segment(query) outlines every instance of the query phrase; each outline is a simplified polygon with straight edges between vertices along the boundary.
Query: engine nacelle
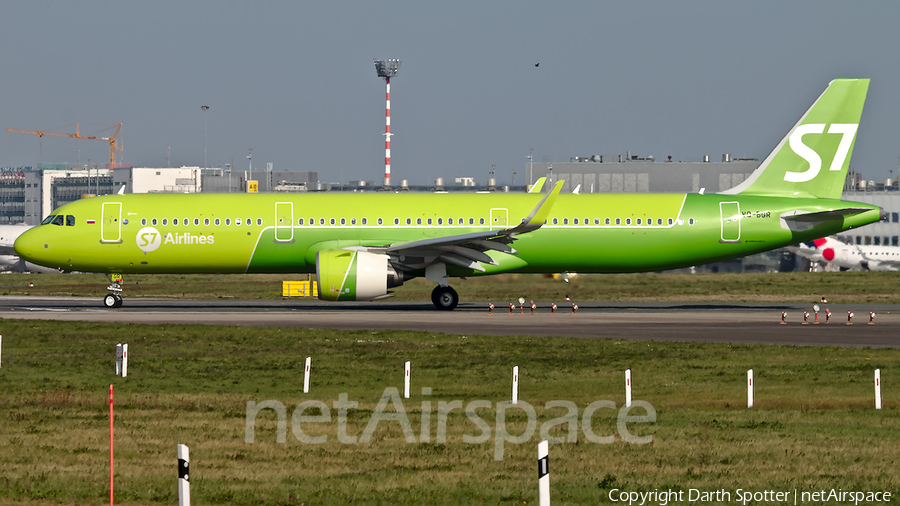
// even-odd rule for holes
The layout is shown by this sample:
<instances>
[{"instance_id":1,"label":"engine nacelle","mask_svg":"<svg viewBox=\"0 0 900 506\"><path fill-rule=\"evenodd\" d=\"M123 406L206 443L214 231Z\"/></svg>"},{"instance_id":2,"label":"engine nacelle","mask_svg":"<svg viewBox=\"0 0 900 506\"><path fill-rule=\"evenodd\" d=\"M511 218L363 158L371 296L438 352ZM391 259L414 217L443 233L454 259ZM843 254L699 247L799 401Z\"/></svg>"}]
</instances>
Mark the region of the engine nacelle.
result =
<instances>
[{"instance_id":1,"label":"engine nacelle","mask_svg":"<svg viewBox=\"0 0 900 506\"><path fill-rule=\"evenodd\" d=\"M316 254L316 267L318 283L318 296L320 300L339 301L372 300L386 296L389 288L401 285L405 278L392 267L388 255L352 250L322 250Z\"/></svg>"}]
</instances>

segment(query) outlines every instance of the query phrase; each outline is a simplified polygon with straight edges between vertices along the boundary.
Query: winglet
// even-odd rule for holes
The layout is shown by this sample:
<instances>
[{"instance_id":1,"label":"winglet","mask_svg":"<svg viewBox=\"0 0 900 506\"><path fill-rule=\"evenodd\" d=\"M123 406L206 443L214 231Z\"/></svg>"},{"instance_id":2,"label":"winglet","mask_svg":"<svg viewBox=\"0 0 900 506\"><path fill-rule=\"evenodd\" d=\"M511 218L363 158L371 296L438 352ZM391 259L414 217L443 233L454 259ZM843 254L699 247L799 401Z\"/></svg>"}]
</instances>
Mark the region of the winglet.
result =
<instances>
[{"instance_id":1,"label":"winglet","mask_svg":"<svg viewBox=\"0 0 900 506\"><path fill-rule=\"evenodd\" d=\"M540 178L536 180L536 181L529 190L528 193L540 193L547 178L545 177L540 177Z\"/></svg>"},{"instance_id":2,"label":"winglet","mask_svg":"<svg viewBox=\"0 0 900 506\"><path fill-rule=\"evenodd\" d=\"M521 224L510 231L513 233L521 233L530 232L539 228L545 223L556 199L561 191L564 181L557 181L551 191L544 196L538 204L526 218L522 220Z\"/></svg>"}]
</instances>

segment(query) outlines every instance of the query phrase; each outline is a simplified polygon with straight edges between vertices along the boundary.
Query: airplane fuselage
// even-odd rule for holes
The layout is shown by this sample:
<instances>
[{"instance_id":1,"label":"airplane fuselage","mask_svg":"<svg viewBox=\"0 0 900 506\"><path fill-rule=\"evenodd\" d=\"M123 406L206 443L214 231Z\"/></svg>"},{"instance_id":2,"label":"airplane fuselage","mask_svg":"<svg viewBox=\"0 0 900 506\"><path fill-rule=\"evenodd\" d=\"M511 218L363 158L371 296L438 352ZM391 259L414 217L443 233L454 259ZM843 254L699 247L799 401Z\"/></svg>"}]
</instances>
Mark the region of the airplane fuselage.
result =
<instances>
[{"instance_id":1,"label":"airplane fuselage","mask_svg":"<svg viewBox=\"0 0 900 506\"><path fill-rule=\"evenodd\" d=\"M364 247L370 248L425 239L516 227L541 198L533 194L386 193L351 194L325 193L319 194L227 194L116 195L80 200L57 209L52 216L71 216L73 225L47 223L25 234L15 247L32 261L69 270L129 273L315 273L317 251ZM498 265L484 264L484 271L448 266L451 277L508 272L538 273L568 271L600 273L654 271L694 265L743 256L825 236L879 220L879 207L835 200L710 194L560 194L542 228L519 236L512 245L519 254L489 252ZM832 218L802 230L781 218L787 214L824 212L831 208L868 208L865 212Z\"/></svg>"}]
</instances>

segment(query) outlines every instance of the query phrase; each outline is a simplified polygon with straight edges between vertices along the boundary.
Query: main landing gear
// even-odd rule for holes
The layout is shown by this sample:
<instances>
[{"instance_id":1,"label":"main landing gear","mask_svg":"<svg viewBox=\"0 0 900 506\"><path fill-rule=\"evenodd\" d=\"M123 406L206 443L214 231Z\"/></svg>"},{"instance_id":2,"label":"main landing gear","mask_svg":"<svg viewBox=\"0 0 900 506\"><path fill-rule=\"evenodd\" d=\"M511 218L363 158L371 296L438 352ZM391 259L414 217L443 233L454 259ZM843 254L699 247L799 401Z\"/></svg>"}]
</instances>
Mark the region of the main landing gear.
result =
<instances>
[{"instance_id":1,"label":"main landing gear","mask_svg":"<svg viewBox=\"0 0 900 506\"><path fill-rule=\"evenodd\" d=\"M432 302L438 310L450 311L456 308L459 302L459 297L456 291L452 287L446 286L436 286L432 293Z\"/></svg>"},{"instance_id":2,"label":"main landing gear","mask_svg":"<svg viewBox=\"0 0 900 506\"><path fill-rule=\"evenodd\" d=\"M123 282L123 275L116 273L108 275L111 284L106 288L111 292L104 297L103 302L105 307L110 308L118 308L122 306L123 300L122 296L120 295L123 290L122 286Z\"/></svg>"}]
</instances>

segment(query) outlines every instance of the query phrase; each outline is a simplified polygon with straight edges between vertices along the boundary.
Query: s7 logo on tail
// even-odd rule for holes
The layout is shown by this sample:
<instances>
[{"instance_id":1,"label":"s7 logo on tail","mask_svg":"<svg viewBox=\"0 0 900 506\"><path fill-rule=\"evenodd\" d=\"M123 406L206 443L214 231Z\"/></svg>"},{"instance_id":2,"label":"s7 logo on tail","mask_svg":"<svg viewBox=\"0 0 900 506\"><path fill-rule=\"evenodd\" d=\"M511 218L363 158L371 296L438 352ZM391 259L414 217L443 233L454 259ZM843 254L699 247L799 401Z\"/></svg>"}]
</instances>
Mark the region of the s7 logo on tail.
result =
<instances>
[{"instance_id":1,"label":"s7 logo on tail","mask_svg":"<svg viewBox=\"0 0 900 506\"><path fill-rule=\"evenodd\" d=\"M799 156L809 163L809 168L803 172L796 172L786 171L784 180L790 182L803 182L810 181L818 175L822 165L822 159L816 151L803 143L802 136L809 134L824 134L826 125L823 123L800 125L791 135L789 139L790 148ZM831 171L841 170L846 159L859 124L845 124L833 123L828 129L827 134L841 134L842 136L836 152L829 169Z\"/></svg>"}]
</instances>

